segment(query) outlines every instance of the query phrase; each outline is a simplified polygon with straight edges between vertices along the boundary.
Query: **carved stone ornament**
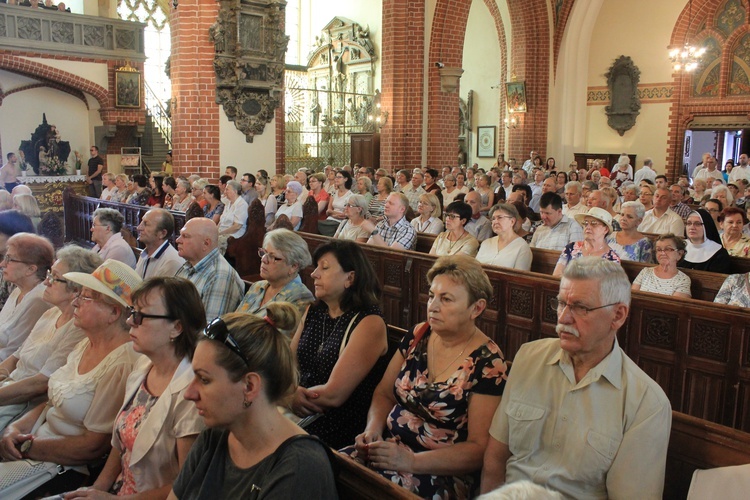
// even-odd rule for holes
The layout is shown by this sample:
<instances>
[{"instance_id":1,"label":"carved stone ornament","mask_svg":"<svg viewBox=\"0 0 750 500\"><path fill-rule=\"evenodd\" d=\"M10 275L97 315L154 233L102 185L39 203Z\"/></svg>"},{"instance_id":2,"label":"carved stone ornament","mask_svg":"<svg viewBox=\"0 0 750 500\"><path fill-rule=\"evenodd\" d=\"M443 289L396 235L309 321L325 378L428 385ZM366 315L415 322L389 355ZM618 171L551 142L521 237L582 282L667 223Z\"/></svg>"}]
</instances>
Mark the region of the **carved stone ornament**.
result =
<instances>
[{"instance_id":1,"label":"carved stone ornament","mask_svg":"<svg viewBox=\"0 0 750 500\"><path fill-rule=\"evenodd\" d=\"M634 126L641 107L641 103L638 93L638 86L640 75L640 71L634 64L631 58L626 56L620 56L613 64L606 76L611 97L611 104L605 108L608 119L608 125L622 135Z\"/></svg>"},{"instance_id":2,"label":"carved stone ornament","mask_svg":"<svg viewBox=\"0 0 750 500\"><path fill-rule=\"evenodd\" d=\"M246 137L246 142L252 142L255 135L262 134L266 124L272 121L275 110L280 104L283 90L284 68L288 39L281 28L285 13L285 2L281 0L219 0L219 13L216 21L209 29L209 37L215 48L214 67L217 87L216 102L222 105L227 116Z\"/></svg>"}]
</instances>

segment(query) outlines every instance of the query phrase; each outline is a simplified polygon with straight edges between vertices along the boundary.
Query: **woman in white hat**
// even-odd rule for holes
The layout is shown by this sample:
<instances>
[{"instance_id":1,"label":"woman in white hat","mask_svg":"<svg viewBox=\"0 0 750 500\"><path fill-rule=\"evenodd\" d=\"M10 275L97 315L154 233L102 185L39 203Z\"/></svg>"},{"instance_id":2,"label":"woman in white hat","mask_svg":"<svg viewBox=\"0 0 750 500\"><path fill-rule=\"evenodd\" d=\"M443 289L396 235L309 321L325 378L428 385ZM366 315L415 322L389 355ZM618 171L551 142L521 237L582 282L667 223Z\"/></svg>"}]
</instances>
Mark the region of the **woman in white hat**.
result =
<instances>
[{"instance_id":1,"label":"woman in white hat","mask_svg":"<svg viewBox=\"0 0 750 500\"><path fill-rule=\"evenodd\" d=\"M591 207L587 213L576 214L574 218L583 228L584 240L568 244L562 252L552 275L560 278L566 265L572 260L582 257L594 256L620 263L620 257L607 243L606 238L612 231L612 217L607 211L598 207Z\"/></svg>"},{"instance_id":2,"label":"woman in white hat","mask_svg":"<svg viewBox=\"0 0 750 500\"><path fill-rule=\"evenodd\" d=\"M135 271L121 262L109 259L91 274L70 272L63 275L64 279L83 286L74 302L74 324L82 330L86 336L73 350L64 366L52 374L48 383L48 402L41 404L21 418L8 426L0 443L0 456L5 460L0 465L0 484L9 484L0 493L1 498L20 498L31 492L33 497L70 490L80 485L88 473L86 466L102 459L109 450L114 420L124 398L126 380L139 356L133 349L126 321L130 312L132 293L142 281ZM55 477L54 485L42 486Z\"/></svg>"}]
</instances>

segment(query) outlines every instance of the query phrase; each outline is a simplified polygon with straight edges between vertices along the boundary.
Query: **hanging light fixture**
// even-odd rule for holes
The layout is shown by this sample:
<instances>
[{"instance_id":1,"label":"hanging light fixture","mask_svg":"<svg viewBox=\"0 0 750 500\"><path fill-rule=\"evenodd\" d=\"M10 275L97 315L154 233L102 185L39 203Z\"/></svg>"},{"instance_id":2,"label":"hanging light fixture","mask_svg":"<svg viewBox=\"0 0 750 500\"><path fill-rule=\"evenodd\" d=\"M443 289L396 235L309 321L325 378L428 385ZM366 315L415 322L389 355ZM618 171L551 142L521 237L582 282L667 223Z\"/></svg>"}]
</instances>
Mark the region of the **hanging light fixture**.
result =
<instances>
[{"instance_id":1,"label":"hanging light fixture","mask_svg":"<svg viewBox=\"0 0 750 500\"><path fill-rule=\"evenodd\" d=\"M672 65L673 70L676 72L684 71L685 72L691 72L697 68L700 62L701 57L705 54L707 48L691 46L687 40L682 48L677 48L670 50L669 55ZM692 26L692 0L689 0L689 18L688 27Z\"/></svg>"}]
</instances>

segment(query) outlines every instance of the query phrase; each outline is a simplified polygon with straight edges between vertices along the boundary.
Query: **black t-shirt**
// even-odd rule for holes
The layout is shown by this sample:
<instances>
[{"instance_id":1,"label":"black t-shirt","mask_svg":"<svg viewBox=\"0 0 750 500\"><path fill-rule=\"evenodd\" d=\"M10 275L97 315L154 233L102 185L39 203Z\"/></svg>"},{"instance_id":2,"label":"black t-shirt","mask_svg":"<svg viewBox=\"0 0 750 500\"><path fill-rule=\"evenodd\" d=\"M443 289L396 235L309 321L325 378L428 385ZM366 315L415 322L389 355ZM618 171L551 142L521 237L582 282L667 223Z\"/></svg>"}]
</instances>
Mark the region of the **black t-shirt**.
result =
<instances>
[{"instance_id":1,"label":"black t-shirt","mask_svg":"<svg viewBox=\"0 0 750 500\"><path fill-rule=\"evenodd\" d=\"M104 163L102 158L98 155L95 157L93 157L88 160L88 175L91 176L97 171L98 167ZM100 172L99 174L93 177L90 177L91 180L102 180L102 173Z\"/></svg>"},{"instance_id":2,"label":"black t-shirt","mask_svg":"<svg viewBox=\"0 0 750 500\"><path fill-rule=\"evenodd\" d=\"M326 450L320 441L307 435L295 436L282 443L276 451L251 468L243 469L232 463L228 450L229 430L207 429L199 437L193 446L179 475L173 485L173 491L180 500L193 499L290 499L295 498L338 499L334 476Z\"/></svg>"}]
</instances>

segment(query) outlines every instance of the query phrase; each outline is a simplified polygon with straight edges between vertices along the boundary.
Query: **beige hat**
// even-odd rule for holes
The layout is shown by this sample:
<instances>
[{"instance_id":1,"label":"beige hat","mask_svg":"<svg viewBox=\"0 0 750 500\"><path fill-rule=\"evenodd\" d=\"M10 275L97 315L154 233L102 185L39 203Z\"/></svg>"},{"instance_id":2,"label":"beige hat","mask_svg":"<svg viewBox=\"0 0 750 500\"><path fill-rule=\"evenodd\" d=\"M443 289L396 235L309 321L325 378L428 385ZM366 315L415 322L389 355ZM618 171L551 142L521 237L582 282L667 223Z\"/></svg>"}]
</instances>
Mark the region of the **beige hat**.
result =
<instances>
[{"instance_id":1,"label":"beige hat","mask_svg":"<svg viewBox=\"0 0 750 500\"><path fill-rule=\"evenodd\" d=\"M122 305L126 307L132 306L132 301L131 299L133 291L141 284L142 280L138 274L126 264L116 260L108 259L91 274L76 272L71 272L64 274L64 278L78 284L91 289L105 296L115 300Z\"/></svg>"},{"instance_id":2,"label":"beige hat","mask_svg":"<svg viewBox=\"0 0 750 500\"><path fill-rule=\"evenodd\" d=\"M601 208L597 207L592 207L585 213L578 213L574 215L575 220L582 225L586 217L590 217L595 219L605 224L610 232L614 231L613 230L612 225L612 216L605 210Z\"/></svg>"}]
</instances>

